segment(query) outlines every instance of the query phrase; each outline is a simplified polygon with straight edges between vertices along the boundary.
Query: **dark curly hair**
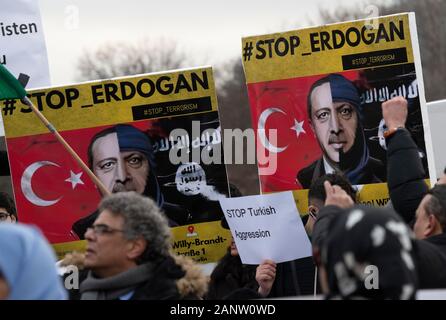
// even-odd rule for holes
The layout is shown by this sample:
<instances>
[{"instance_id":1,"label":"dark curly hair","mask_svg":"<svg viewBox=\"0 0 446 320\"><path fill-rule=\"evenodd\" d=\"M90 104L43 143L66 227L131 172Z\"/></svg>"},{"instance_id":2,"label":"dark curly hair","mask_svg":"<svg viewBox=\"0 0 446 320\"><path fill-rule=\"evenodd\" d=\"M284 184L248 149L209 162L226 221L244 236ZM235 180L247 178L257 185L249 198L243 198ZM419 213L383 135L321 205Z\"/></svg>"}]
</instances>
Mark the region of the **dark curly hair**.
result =
<instances>
[{"instance_id":1,"label":"dark curly hair","mask_svg":"<svg viewBox=\"0 0 446 320\"><path fill-rule=\"evenodd\" d=\"M18 222L16 209L14 201L6 192L0 192L0 206L1 208L5 208L8 213L12 215L16 218L16 222L17 220Z\"/></svg>"}]
</instances>

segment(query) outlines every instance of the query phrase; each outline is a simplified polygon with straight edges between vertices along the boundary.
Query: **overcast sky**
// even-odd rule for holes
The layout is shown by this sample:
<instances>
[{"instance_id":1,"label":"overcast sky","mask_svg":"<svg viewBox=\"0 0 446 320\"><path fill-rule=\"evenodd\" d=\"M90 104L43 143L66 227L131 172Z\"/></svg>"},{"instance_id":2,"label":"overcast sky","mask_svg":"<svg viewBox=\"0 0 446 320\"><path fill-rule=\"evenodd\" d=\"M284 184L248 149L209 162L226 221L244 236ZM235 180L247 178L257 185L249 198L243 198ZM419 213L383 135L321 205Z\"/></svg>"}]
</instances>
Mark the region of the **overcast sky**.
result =
<instances>
[{"instance_id":1,"label":"overcast sky","mask_svg":"<svg viewBox=\"0 0 446 320\"><path fill-rule=\"evenodd\" d=\"M103 43L121 41L136 42L144 38L156 39L162 37L177 41L182 49L192 56L196 66L205 64L218 65L229 59L240 55L241 37L246 36L291 30L301 26L309 26L311 22L318 21L318 7L327 7L331 10L339 5L350 6L358 4L365 8L364 0L227 0L222 1L212 0L170 0L166 1L134 0L40 0L41 15L46 39L52 84L57 85L75 82L76 64L84 50L97 48Z\"/></svg>"}]
</instances>

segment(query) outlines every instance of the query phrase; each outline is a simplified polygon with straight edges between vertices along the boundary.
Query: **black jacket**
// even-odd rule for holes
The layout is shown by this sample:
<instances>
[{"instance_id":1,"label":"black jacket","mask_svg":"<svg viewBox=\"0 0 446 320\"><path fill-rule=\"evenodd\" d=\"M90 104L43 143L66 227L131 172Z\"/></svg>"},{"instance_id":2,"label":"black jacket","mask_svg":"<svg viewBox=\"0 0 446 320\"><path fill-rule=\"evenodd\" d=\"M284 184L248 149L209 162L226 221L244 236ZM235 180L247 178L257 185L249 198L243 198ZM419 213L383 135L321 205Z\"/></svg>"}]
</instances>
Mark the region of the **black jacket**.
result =
<instances>
[{"instance_id":1,"label":"black jacket","mask_svg":"<svg viewBox=\"0 0 446 320\"><path fill-rule=\"evenodd\" d=\"M185 279L186 281L190 281L193 279L187 279L187 272L172 258L168 258L159 264L154 271L154 277L142 285L136 288L134 293L130 300L161 300L198 299L201 297L194 292L186 292L177 286L177 282L181 279ZM188 287L195 286L192 284Z\"/></svg>"},{"instance_id":2,"label":"black jacket","mask_svg":"<svg viewBox=\"0 0 446 320\"><path fill-rule=\"evenodd\" d=\"M403 219L407 223L411 224L415 217L415 212L422 199L428 191L428 187L424 181L425 174L419 154L418 147L412 139L410 133L406 130L398 130L386 140L388 148L387 153L387 182L391 201L394 209Z\"/></svg>"},{"instance_id":3,"label":"black jacket","mask_svg":"<svg viewBox=\"0 0 446 320\"><path fill-rule=\"evenodd\" d=\"M430 237L423 240L417 240L413 241L417 259L416 260L418 271L419 285L420 289L427 289L446 288L446 245L446 234Z\"/></svg>"},{"instance_id":4,"label":"black jacket","mask_svg":"<svg viewBox=\"0 0 446 320\"><path fill-rule=\"evenodd\" d=\"M443 233L441 234L429 237L425 239L424 240L434 245L446 256L446 233Z\"/></svg>"},{"instance_id":5,"label":"black jacket","mask_svg":"<svg viewBox=\"0 0 446 320\"><path fill-rule=\"evenodd\" d=\"M278 263L276 269L276 277L272 288L268 298L277 298L290 296L313 295L314 291L315 275L315 265L311 256L304 258L282 263Z\"/></svg>"},{"instance_id":6,"label":"black jacket","mask_svg":"<svg viewBox=\"0 0 446 320\"><path fill-rule=\"evenodd\" d=\"M205 299L216 300L234 298L230 296L241 288L250 289L256 293L258 289L258 285L255 278L256 272L256 266L242 264L241 260L239 256L232 256L229 250L224 257L219 262L213 271L210 276L210 282L208 292Z\"/></svg>"},{"instance_id":7,"label":"black jacket","mask_svg":"<svg viewBox=\"0 0 446 320\"><path fill-rule=\"evenodd\" d=\"M417 272L420 289L446 288L446 234L429 238L423 240L413 239L412 242L414 249ZM325 240L330 229L330 224L334 217L345 212L345 210L335 206L326 206L319 211L318 216L313 229L313 246L321 247L323 242Z\"/></svg>"}]
</instances>

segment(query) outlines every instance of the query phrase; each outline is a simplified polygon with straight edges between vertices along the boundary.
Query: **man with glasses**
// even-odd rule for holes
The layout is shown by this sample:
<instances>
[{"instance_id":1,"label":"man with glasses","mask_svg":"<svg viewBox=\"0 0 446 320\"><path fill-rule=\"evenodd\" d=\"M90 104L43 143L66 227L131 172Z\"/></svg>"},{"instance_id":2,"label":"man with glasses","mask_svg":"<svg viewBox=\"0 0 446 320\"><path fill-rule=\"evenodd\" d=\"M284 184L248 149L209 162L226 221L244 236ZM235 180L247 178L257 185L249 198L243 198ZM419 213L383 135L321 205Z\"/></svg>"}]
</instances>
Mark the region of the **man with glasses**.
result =
<instances>
[{"instance_id":1,"label":"man with glasses","mask_svg":"<svg viewBox=\"0 0 446 320\"><path fill-rule=\"evenodd\" d=\"M15 223L18 221L17 216L15 205L13 200L8 194L4 192L0 192L0 222Z\"/></svg>"},{"instance_id":2,"label":"man with glasses","mask_svg":"<svg viewBox=\"0 0 446 320\"><path fill-rule=\"evenodd\" d=\"M191 279L188 268L193 268L192 262L172 257L170 253L170 232L166 218L161 212L153 200L133 192L120 192L104 198L99 205L99 215L92 225L88 228L85 236L87 243L84 265L88 272L80 287L80 298L84 300L147 300L170 299L195 298L204 294L205 277L195 270L195 278Z\"/></svg>"}]
</instances>

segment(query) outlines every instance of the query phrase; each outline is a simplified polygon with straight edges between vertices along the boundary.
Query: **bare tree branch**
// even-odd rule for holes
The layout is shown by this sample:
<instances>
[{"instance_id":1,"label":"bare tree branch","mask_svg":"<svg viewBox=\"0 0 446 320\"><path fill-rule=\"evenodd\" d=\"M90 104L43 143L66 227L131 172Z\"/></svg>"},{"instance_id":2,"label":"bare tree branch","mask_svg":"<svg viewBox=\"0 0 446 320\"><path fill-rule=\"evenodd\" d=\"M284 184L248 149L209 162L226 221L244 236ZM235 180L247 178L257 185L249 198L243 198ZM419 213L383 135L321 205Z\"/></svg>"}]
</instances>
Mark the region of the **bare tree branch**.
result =
<instances>
[{"instance_id":1,"label":"bare tree branch","mask_svg":"<svg viewBox=\"0 0 446 320\"><path fill-rule=\"evenodd\" d=\"M149 39L145 39L135 44L119 42L113 43L108 43L93 51L85 51L78 62L78 80L80 81L101 79L145 73L175 69L191 66L190 59L186 59L186 53L180 49L178 45L175 41L164 39L151 40Z\"/></svg>"}]
</instances>

